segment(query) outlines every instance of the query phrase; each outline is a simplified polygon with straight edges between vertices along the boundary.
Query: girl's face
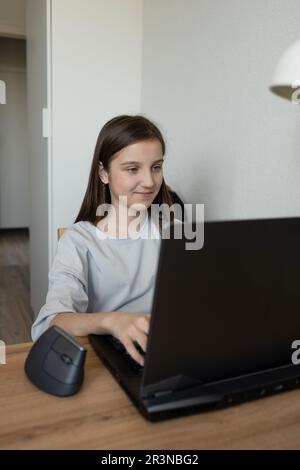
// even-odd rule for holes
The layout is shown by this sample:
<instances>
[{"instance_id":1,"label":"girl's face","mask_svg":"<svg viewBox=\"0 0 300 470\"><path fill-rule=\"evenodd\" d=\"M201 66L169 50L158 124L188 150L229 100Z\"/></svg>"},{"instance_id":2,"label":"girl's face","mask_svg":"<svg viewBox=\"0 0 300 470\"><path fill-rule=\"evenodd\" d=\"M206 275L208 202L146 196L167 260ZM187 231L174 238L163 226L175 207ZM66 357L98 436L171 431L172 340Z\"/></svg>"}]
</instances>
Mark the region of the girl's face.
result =
<instances>
[{"instance_id":1,"label":"girl's face","mask_svg":"<svg viewBox=\"0 0 300 470\"><path fill-rule=\"evenodd\" d=\"M149 207L159 192L163 179L163 156L161 144L156 138L152 140L147 140L135 143L124 148L116 153L110 163L109 171L107 173L100 163L99 176L104 184L109 184L112 204L116 207L119 201L119 196L127 196L127 206L129 207L135 204L142 204L147 208Z\"/></svg>"}]
</instances>

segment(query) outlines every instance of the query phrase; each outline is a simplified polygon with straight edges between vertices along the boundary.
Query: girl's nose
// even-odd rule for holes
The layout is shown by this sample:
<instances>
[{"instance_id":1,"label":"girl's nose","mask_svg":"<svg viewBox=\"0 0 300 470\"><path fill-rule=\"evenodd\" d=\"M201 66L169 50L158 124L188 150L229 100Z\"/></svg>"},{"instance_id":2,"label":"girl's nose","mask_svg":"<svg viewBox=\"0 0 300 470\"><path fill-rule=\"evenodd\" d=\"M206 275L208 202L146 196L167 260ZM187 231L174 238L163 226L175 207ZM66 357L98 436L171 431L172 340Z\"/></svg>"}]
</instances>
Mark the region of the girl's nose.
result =
<instances>
[{"instance_id":1,"label":"girl's nose","mask_svg":"<svg viewBox=\"0 0 300 470\"><path fill-rule=\"evenodd\" d=\"M141 184L143 187L150 188L150 189L154 187L154 178L152 172L145 172L143 176L143 178Z\"/></svg>"}]
</instances>

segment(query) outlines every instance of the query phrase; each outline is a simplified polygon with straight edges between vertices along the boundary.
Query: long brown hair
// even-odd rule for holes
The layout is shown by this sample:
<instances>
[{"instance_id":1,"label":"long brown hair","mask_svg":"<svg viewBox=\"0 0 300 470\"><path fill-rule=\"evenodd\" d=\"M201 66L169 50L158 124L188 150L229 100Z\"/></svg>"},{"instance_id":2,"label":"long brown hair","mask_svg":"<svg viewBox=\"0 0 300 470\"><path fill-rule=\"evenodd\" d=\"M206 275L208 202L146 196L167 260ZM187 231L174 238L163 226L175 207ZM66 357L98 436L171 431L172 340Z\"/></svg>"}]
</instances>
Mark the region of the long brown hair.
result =
<instances>
[{"instance_id":1,"label":"long brown hair","mask_svg":"<svg viewBox=\"0 0 300 470\"><path fill-rule=\"evenodd\" d=\"M130 116L128 115L122 115L113 118L106 123L99 133L95 148L94 155L91 167L87 189L79 212L74 223L81 221L88 221L95 225L102 217L96 215L97 209L100 204L107 203L111 203L110 192L108 186L103 183L99 177L99 162L101 161L105 170L108 172L111 160L118 151L130 145L140 141L157 139L161 142L163 156L165 153L165 143L162 134L155 124L143 116L139 115ZM153 203L158 204L167 203L170 207L173 201L163 178L160 190Z\"/></svg>"}]
</instances>

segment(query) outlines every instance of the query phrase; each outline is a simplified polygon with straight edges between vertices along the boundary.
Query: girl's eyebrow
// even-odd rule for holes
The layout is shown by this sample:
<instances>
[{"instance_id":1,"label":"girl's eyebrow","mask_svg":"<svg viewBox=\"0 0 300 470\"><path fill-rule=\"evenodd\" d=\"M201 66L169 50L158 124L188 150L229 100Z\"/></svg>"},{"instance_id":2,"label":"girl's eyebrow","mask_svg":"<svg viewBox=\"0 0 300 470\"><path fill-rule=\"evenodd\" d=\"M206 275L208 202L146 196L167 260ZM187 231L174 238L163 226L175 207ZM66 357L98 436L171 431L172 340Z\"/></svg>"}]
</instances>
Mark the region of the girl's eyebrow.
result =
<instances>
[{"instance_id":1,"label":"girl's eyebrow","mask_svg":"<svg viewBox=\"0 0 300 470\"><path fill-rule=\"evenodd\" d=\"M128 161L120 164L122 165L120 166L131 164L137 164L137 165L141 163L142 162L134 161ZM160 162L163 162L164 160L165 159L160 159L155 161L154 160L153 164Z\"/></svg>"}]
</instances>

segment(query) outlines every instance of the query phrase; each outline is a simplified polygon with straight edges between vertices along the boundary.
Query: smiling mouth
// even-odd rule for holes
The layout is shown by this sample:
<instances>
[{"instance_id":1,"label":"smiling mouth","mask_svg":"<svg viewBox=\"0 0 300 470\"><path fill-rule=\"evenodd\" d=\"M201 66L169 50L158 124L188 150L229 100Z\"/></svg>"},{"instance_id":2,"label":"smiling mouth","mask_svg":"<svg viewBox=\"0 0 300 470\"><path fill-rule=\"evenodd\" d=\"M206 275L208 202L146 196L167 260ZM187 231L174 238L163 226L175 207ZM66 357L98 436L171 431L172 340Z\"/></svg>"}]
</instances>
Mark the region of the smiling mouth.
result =
<instances>
[{"instance_id":1,"label":"smiling mouth","mask_svg":"<svg viewBox=\"0 0 300 470\"><path fill-rule=\"evenodd\" d=\"M153 192L133 192L136 194L149 195L153 194Z\"/></svg>"}]
</instances>

